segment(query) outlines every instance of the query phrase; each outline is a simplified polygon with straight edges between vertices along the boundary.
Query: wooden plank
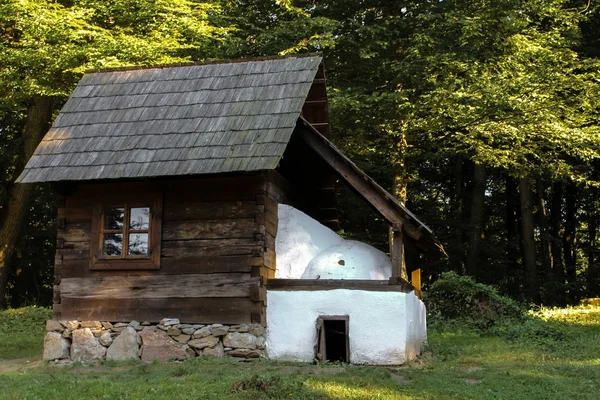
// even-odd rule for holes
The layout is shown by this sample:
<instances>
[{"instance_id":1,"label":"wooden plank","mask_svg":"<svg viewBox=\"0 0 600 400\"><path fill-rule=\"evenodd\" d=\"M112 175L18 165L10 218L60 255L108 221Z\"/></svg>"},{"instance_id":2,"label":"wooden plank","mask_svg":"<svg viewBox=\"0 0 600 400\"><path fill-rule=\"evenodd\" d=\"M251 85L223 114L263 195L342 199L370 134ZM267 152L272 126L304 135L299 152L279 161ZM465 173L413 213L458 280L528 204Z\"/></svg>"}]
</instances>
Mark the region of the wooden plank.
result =
<instances>
[{"instance_id":1,"label":"wooden plank","mask_svg":"<svg viewBox=\"0 0 600 400\"><path fill-rule=\"evenodd\" d=\"M92 215L92 207L70 207L68 208L64 207L58 209L58 218L65 218L67 224L78 223L84 222L85 223L91 223Z\"/></svg>"},{"instance_id":2,"label":"wooden plank","mask_svg":"<svg viewBox=\"0 0 600 400\"><path fill-rule=\"evenodd\" d=\"M276 270L276 254L274 250L272 249L267 248L263 255L264 259L264 265L268 268L272 270Z\"/></svg>"},{"instance_id":3,"label":"wooden plank","mask_svg":"<svg viewBox=\"0 0 600 400\"><path fill-rule=\"evenodd\" d=\"M242 256L224 256L218 257L208 256L169 258L162 258L160 269L151 271L147 270L114 270L110 271L94 270L89 270L89 259L79 260L64 260L60 266L60 270L56 272L63 278L71 278L91 276L131 276L154 275L176 275L199 274L230 273L245 273L250 274L252 266L254 263L254 257L248 255Z\"/></svg>"},{"instance_id":4,"label":"wooden plank","mask_svg":"<svg viewBox=\"0 0 600 400\"><path fill-rule=\"evenodd\" d=\"M90 299L64 298L61 307L61 318L71 320L95 320L115 322L127 322L133 320L153 322L158 322L163 318L177 318L183 323L199 323L208 324L212 323L233 324L240 324L251 323L251 313L255 310L254 303L248 298L221 298L190 297L182 298L143 299L133 298L124 299L120 298Z\"/></svg>"},{"instance_id":5,"label":"wooden plank","mask_svg":"<svg viewBox=\"0 0 600 400\"><path fill-rule=\"evenodd\" d=\"M260 194L256 196L256 203L259 205L264 205L266 211L268 211L276 215L277 215L278 209L278 202L267 194Z\"/></svg>"},{"instance_id":6,"label":"wooden plank","mask_svg":"<svg viewBox=\"0 0 600 400\"><path fill-rule=\"evenodd\" d=\"M177 240L206 239L247 238L252 238L257 231L254 218L241 218L239 219L233 219L221 220L223 219L207 220L179 221L165 221L163 225L162 241Z\"/></svg>"},{"instance_id":7,"label":"wooden plank","mask_svg":"<svg viewBox=\"0 0 600 400\"><path fill-rule=\"evenodd\" d=\"M265 219L264 220L265 230L266 232L274 237L277 235L278 225L278 217L277 215L267 211L264 215Z\"/></svg>"},{"instance_id":8,"label":"wooden plank","mask_svg":"<svg viewBox=\"0 0 600 400\"><path fill-rule=\"evenodd\" d=\"M250 255L264 247L264 241L257 241L255 236L251 238L219 239L188 240L174 241L164 241L162 248L162 258L168 258L196 257L211 256L225 256Z\"/></svg>"},{"instance_id":9,"label":"wooden plank","mask_svg":"<svg viewBox=\"0 0 600 400\"><path fill-rule=\"evenodd\" d=\"M412 271L411 276L411 283L413 287L417 290L421 290L421 270L419 269L415 269L417 270Z\"/></svg>"},{"instance_id":10,"label":"wooden plank","mask_svg":"<svg viewBox=\"0 0 600 400\"><path fill-rule=\"evenodd\" d=\"M385 291L409 293L415 289L407 282L403 281L373 280L364 280L312 279L270 279L267 283L267 290L297 291L306 291L329 290L343 289L354 290L377 291Z\"/></svg>"},{"instance_id":11,"label":"wooden plank","mask_svg":"<svg viewBox=\"0 0 600 400\"><path fill-rule=\"evenodd\" d=\"M393 227L392 246L392 277L402 277L403 252L403 240L402 225L398 224Z\"/></svg>"},{"instance_id":12,"label":"wooden plank","mask_svg":"<svg viewBox=\"0 0 600 400\"><path fill-rule=\"evenodd\" d=\"M87 277L81 278L62 278L60 285L61 298L97 299L110 298L119 298L123 299L132 298L142 299L157 298L215 297L245 297L250 296L250 287L259 285L259 279L251 277L247 274L229 273L225 274L204 274L172 275L122 276Z\"/></svg>"},{"instance_id":13,"label":"wooden plank","mask_svg":"<svg viewBox=\"0 0 600 400\"><path fill-rule=\"evenodd\" d=\"M87 222L69 223L62 229L57 231L57 237L62 239L66 242L90 242L91 236L91 221Z\"/></svg>"},{"instance_id":14,"label":"wooden plank","mask_svg":"<svg viewBox=\"0 0 600 400\"><path fill-rule=\"evenodd\" d=\"M198 220L232 219L239 218L254 218L256 214L264 212L265 206L257 205L255 201L232 201L228 202L215 202L185 203L165 203L164 208L164 221L175 221Z\"/></svg>"}]
</instances>

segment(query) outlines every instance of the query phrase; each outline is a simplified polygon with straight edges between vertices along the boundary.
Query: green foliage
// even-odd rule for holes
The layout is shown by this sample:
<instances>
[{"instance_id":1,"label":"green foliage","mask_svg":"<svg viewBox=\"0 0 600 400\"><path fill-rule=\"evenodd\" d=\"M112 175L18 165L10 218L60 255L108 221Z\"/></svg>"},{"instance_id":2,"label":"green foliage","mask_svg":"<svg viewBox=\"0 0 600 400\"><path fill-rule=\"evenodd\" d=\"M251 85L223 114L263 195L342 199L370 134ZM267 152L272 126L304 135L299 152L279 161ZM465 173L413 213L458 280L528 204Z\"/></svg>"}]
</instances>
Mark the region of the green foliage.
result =
<instances>
[{"instance_id":1,"label":"green foliage","mask_svg":"<svg viewBox=\"0 0 600 400\"><path fill-rule=\"evenodd\" d=\"M446 272L426 290L424 300L432 319L440 319L444 320L455 319L473 324L480 329L487 329L505 319L521 319L523 315L521 308L513 299L500 295L495 287L475 282L471 277L458 275L454 272Z\"/></svg>"}]
</instances>

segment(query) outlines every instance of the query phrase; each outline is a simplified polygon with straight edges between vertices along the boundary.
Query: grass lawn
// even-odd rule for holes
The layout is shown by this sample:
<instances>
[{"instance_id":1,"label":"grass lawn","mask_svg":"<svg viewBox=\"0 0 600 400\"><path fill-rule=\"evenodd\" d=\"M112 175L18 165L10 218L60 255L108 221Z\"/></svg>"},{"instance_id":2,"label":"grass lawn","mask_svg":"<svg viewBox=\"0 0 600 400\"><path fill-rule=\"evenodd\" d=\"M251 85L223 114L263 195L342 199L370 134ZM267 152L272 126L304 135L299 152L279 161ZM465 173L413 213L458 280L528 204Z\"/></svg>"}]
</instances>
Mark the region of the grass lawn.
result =
<instances>
[{"instance_id":1,"label":"grass lawn","mask_svg":"<svg viewBox=\"0 0 600 400\"><path fill-rule=\"evenodd\" d=\"M394 368L357 366L288 364L269 361L242 362L227 360L194 359L183 363L117 364L107 362L99 365L48 366L38 361L27 363L23 360L10 360L19 357L40 356L43 328L36 337L24 338L18 328L43 316L39 309L20 309L0 313L0 398L5 399L64 399L77 398L140 399L155 398L180 399L486 399L600 399L600 307L579 307L565 309L541 310L521 325L496 327L494 333L482 336L475 331L450 324L434 326L429 331L429 350L422 359L407 366ZM19 326L19 318L29 322Z\"/></svg>"}]
</instances>

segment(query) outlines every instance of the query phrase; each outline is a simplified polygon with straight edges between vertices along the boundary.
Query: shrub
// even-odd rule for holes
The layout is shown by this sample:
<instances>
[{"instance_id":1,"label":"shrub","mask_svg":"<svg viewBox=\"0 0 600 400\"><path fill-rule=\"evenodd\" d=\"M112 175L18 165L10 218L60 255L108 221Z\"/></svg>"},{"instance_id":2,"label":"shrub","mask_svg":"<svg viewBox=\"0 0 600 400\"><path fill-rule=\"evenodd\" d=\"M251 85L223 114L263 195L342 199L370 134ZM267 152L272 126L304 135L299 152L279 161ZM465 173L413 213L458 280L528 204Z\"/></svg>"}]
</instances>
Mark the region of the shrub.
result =
<instances>
[{"instance_id":1,"label":"shrub","mask_svg":"<svg viewBox=\"0 0 600 400\"><path fill-rule=\"evenodd\" d=\"M470 276L461 276L454 272L446 272L425 291L424 300L428 308L430 318L434 323L436 319L446 320L457 319L471 323L480 329L486 330L499 321L505 319L523 319L523 311L517 302L510 298L500 295L495 287L475 282Z\"/></svg>"}]
</instances>

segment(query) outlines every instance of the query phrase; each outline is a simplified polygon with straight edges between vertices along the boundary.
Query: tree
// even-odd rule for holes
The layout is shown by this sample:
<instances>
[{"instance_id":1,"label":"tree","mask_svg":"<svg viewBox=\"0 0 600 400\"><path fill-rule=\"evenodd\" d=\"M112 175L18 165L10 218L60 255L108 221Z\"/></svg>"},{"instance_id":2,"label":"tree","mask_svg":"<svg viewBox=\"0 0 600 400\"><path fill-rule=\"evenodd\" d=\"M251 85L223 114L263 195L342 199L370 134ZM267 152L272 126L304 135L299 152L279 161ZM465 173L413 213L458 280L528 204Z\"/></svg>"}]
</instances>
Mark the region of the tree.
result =
<instances>
[{"instance_id":1,"label":"tree","mask_svg":"<svg viewBox=\"0 0 600 400\"><path fill-rule=\"evenodd\" d=\"M0 112L13 119L10 124L0 126L0 133L6 137L16 135L16 131L22 131L23 150L12 152L9 173L4 177L6 196L1 210L0 245L0 309L5 306L6 288L11 262L33 189L33 185L17 185L7 184L15 179L48 128L53 113L65 100L85 70L130 65L147 65L190 61L221 56L219 45L228 31L228 27L214 27L208 21L209 16L218 12L219 6L215 3L181 0L162 2L146 0L124 0L105 3L86 0L57 2L42 0L10 1L2 2L0 9Z\"/></svg>"}]
</instances>

